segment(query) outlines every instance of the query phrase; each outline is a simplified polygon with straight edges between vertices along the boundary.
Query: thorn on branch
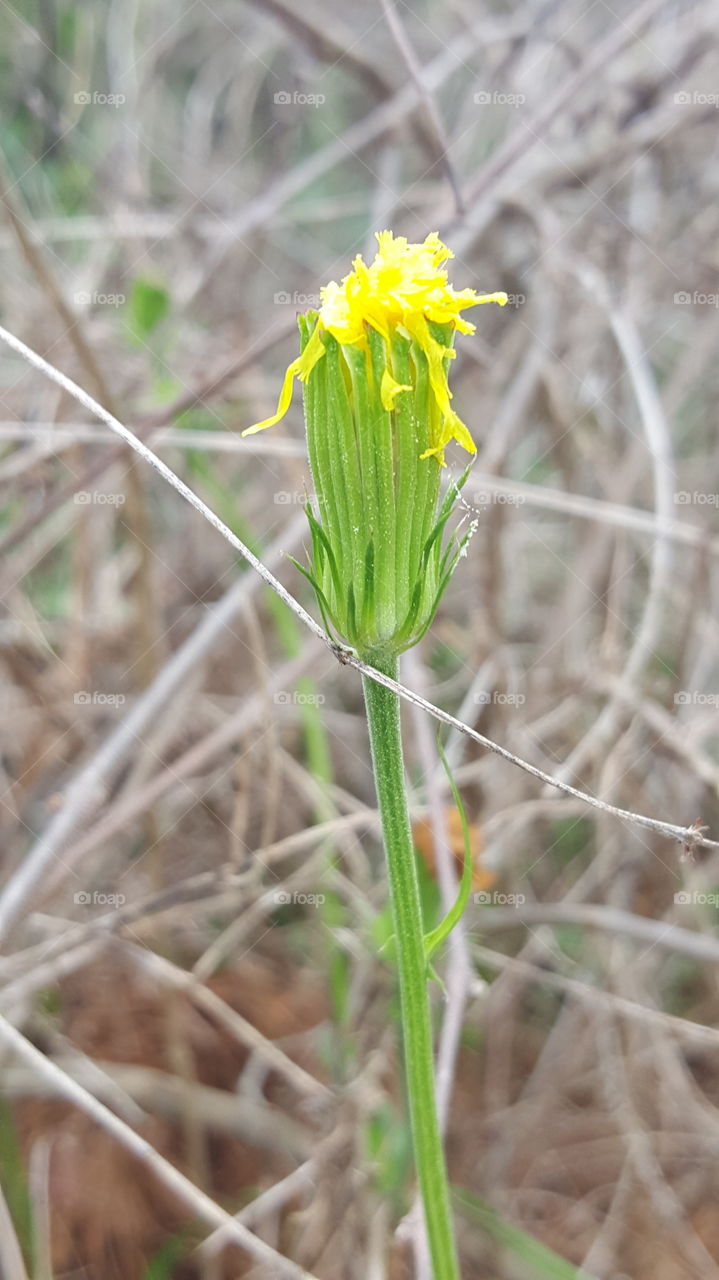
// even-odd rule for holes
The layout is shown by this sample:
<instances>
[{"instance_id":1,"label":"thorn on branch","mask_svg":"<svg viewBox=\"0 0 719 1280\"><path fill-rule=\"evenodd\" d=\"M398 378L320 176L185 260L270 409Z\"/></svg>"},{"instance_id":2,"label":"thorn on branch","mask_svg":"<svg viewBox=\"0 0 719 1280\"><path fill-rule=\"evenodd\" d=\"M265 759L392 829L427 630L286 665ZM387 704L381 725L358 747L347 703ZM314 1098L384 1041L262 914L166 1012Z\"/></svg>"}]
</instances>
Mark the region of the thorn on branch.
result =
<instances>
[{"instance_id":1,"label":"thorn on branch","mask_svg":"<svg viewBox=\"0 0 719 1280\"><path fill-rule=\"evenodd\" d=\"M354 655L352 650L334 641L330 641L329 646L333 654L342 665L348 665Z\"/></svg>"},{"instance_id":2,"label":"thorn on branch","mask_svg":"<svg viewBox=\"0 0 719 1280\"><path fill-rule=\"evenodd\" d=\"M695 861L695 850L701 844L702 838L709 830L708 825L702 824L701 817L697 817L687 830L687 835L682 845L682 853L680 857L680 861L688 861L692 863Z\"/></svg>"}]
</instances>

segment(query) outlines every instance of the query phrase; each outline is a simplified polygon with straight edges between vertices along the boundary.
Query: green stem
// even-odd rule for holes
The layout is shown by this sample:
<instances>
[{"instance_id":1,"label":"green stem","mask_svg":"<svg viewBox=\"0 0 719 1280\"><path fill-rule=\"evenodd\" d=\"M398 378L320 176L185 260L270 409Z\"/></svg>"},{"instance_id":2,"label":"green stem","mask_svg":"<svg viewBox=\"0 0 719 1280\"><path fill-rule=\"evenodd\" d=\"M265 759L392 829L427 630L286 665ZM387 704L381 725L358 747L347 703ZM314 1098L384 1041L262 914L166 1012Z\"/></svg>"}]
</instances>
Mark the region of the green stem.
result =
<instances>
[{"instance_id":1,"label":"green stem","mask_svg":"<svg viewBox=\"0 0 719 1280\"><path fill-rule=\"evenodd\" d=\"M420 897L406 796L401 736L399 698L395 693L368 677L362 678L368 719L375 782L384 836L399 978L406 1079L416 1168L423 1202L434 1280L460 1280L450 1209L448 1183L435 1099L432 1036ZM360 656L377 670L396 680L400 669L397 657L371 653Z\"/></svg>"}]
</instances>

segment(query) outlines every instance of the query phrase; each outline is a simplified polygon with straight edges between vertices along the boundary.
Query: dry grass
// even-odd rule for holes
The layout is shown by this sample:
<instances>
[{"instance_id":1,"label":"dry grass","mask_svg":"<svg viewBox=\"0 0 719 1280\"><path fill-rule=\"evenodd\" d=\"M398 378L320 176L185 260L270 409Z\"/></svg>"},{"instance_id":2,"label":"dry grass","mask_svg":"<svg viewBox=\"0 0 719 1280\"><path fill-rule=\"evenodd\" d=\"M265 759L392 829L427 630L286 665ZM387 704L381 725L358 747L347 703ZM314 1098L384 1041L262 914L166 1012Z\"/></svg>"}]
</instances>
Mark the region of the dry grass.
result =
<instances>
[{"instance_id":1,"label":"dry grass","mask_svg":"<svg viewBox=\"0 0 719 1280\"><path fill-rule=\"evenodd\" d=\"M719 54L710 2L573 5L380 4L348 11L265 3L131 6L119 0L107 10L32 6L0 13L0 58L7 125L0 168L3 325L133 429L311 611L287 553L302 554L306 476L299 401L275 431L243 442L238 432L268 411L295 342L294 318L382 225L418 239L434 228L456 249L455 283L507 289L514 306L481 316L477 339L463 342L455 379L458 406L480 442L466 496L480 524L430 635L404 665L404 683L481 736L448 730L448 751L474 827L477 898L441 964L448 999L436 998L441 1092L453 1180L557 1254L531 1264L491 1217L458 1216L465 1280L562 1275L561 1257L600 1280L718 1277L719 1028L717 579L719 484L716 426L719 271L715 179ZM0 353L2 859L0 1001L4 1096L0 1145L0 1272L11 1280L217 1280L221 1276L424 1279L403 1115L382 861L357 672L335 660L210 527L75 398L5 347ZM428 715L407 705L408 769L430 910L451 894L457 830ZM484 736L579 793L675 827L707 826L689 845L561 792L482 745Z\"/></svg>"}]
</instances>

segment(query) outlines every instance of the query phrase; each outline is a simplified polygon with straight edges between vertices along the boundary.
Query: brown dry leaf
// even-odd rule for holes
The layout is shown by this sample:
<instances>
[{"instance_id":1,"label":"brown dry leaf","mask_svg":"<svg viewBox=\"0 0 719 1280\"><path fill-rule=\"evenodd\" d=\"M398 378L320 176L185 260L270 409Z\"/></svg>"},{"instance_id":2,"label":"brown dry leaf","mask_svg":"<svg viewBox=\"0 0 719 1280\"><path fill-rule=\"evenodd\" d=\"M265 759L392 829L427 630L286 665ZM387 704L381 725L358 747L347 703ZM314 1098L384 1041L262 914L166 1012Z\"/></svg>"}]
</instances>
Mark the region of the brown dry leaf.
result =
<instances>
[{"instance_id":1,"label":"brown dry leaf","mask_svg":"<svg viewBox=\"0 0 719 1280\"><path fill-rule=\"evenodd\" d=\"M691 1222L694 1231L713 1258L719 1259L719 1211L715 1200L710 1200L703 1203L691 1216Z\"/></svg>"},{"instance_id":2,"label":"brown dry leaf","mask_svg":"<svg viewBox=\"0 0 719 1280\"><path fill-rule=\"evenodd\" d=\"M187 1214L174 1198L110 1136L70 1105L54 1100L28 1098L15 1105L15 1121L27 1161L36 1143L47 1143L50 1151L49 1207L54 1275L82 1270L89 1280L142 1280L148 1262L170 1237L187 1228ZM180 1038L189 1056L191 1074L198 1082L233 1093L248 1052L227 1030L197 1008L184 992L176 992L173 1019L167 1018L171 998L119 956L110 956L75 972L61 984L61 1031L83 1053L102 1061L135 1064L173 1073L172 1045ZM273 965L257 959L214 975L206 985L271 1040L297 1036L320 1022L327 1015L321 986L292 972L289 962ZM284 1154L259 1149L233 1135L210 1129L204 1132L206 1170L190 1169L186 1135L179 1120L150 1115L141 1132L157 1151L197 1180L207 1178L205 1190L233 1208L265 1180L282 1178L290 1166ZM237 1280L251 1264L243 1251L228 1248L219 1275L224 1280ZM287 1091L271 1072L265 1086L267 1100L278 1106ZM172 1273L180 1280L198 1280L197 1262L186 1262ZM309 1048L299 1048L291 1055L315 1071Z\"/></svg>"},{"instance_id":3,"label":"brown dry leaf","mask_svg":"<svg viewBox=\"0 0 719 1280\"><path fill-rule=\"evenodd\" d=\"M495 873L484 868L479 864L482 847L482 838L480 828L474 824L469 824L469 831L473 870L472 877L472 887L474 891L489 889L495 884L497 877ZM443 810L450 847L457 866L458 874L461 874L464 862L464 841L460 814L456 806L450 806ZM435 866L434 845L430 818L422 818L415 821L412 826L413 839L431 875L435 875Z\"/></svg>"}]
</instances>

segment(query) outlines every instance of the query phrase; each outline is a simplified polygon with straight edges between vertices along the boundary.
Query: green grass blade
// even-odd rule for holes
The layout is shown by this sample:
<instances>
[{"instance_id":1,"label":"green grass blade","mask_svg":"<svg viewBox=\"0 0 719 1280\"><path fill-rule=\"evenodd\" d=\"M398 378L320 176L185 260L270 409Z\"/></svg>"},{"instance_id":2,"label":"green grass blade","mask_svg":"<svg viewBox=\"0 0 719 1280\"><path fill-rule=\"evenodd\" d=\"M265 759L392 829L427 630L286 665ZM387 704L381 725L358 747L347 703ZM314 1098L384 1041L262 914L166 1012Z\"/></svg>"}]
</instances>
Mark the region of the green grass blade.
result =
<instances>
[{"instance_id":1,"label":"green grass blade","mask_svg":"<svg viewBox=\"0 0 719 1280\"><path fill-rule=\"evenodd\" d=\"M457 1208L468 1218L482 1227L484 1231L530 1268L534 1275L542 1280L597 1280L589 1273L574 1266L519 1227L505 1221L498 1212L467 1189L452 1187L452 1199Z\"/></svg>"}]
</instances>

